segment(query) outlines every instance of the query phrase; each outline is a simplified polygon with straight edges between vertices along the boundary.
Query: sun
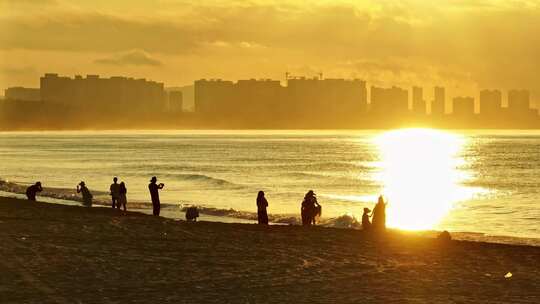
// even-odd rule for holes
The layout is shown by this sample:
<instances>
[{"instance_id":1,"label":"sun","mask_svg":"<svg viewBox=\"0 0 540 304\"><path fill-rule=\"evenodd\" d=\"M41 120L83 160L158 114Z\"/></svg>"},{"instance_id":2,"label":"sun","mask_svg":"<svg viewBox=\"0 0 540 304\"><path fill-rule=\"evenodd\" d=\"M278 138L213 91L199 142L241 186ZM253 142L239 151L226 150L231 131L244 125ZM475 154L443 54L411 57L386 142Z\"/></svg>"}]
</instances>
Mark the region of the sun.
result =
<instances>
[{"instance_id":1,"label":"sun","mask_svg":"<svg viewBox=\"0 0 540 304\"><path fill-rule=\"evenodd\" d=\"M469 198L472 194L460 184L468 177L459 168L465 161L459 156L465 143L465 138L456 134L430 129L402 129L384 133L372 138L379 152L378 170L374 177L383 185L383 194L388 199L387 216L387 226L410 230L433 229L448 213L458 202Z\"/></svg>"}]
</instances>

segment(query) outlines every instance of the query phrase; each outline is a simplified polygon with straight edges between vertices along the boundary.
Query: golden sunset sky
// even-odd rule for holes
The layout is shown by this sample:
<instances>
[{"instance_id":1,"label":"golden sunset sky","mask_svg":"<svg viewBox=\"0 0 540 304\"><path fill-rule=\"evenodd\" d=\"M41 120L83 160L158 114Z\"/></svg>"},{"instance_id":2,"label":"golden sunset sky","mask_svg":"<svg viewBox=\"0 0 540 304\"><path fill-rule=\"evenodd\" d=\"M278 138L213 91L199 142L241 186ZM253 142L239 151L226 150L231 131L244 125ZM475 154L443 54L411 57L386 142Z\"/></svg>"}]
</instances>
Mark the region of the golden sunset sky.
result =
<instances>
[{"instance_id":1,"label":"golden sunset sky","mask_svg":"<svg viewBox=\"0 0 540 304\"><path fill-rule=\"evenodd\" d=\"M72 76L78 74L122 75L147 78L164 82L168 86L187 85L200 78L220 78L231 79L264 78L283 79L286 70L295 75L314 76L320 72L326 77L361 78L375 85L425 86L446 85L451 93L475 95L480 88L527 88L532 91L533 99L540 96L540 1L522 0L414 0L392 1L379 0L353 1L278 1L266 0L242 1L104 0L78 1L56 0L0 0L0 89L17 85L38 87L40 75L46 72L55 72Z\"/></svg>"}]
</instances>

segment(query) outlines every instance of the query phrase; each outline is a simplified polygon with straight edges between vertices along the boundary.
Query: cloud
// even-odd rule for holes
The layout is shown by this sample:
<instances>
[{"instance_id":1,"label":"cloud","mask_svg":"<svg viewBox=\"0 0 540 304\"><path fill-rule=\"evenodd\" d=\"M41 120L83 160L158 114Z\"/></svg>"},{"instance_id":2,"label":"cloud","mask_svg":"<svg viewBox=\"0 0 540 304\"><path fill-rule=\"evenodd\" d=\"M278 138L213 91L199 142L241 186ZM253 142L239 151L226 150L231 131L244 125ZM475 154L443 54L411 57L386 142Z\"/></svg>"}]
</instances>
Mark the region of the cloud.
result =
<instances>
[{"instance_id":1,"label":"cloud","mask_svg":"<svg viewBox=\"0 0 540 304\"><path fill-rule=\"evenodd\" d=\"M153 66L160 66L162 63L158 60L153 58L145 52L140 50L134 50L115 56L108 58L104 58L93 61L98 64L113 65L119 65L123 66L127 65L144 66L142 65Z\"/></svg>"},{"instance_id":2,"label":"cloud","mask_svg":"<svg viewBox=\"0 0 540 304\"><path fill-rule=\"evenodd\" d=\"M353 75L381 83L408 85L419 85L471 83L483 87L526 87L540 92L540 75L537 71L540 61L540 2L532 0L441 0L435 1L413 0L367 0L361 1L345 0L283 1L273 0L229 1L184 1L162 0L156 6L154 1L122 1L70 2L71 7L62 0L56 0L63 5L40 6L39 10L8 10L0 18L0 52L58 53L75 54L69 58L79 58L72 65L90 71L96 67L81 59L88 53L105 72L115 73L129 71L123 67L155 66L162 63L152 56L167 62L156 76L166 75L163 70L170 69L170 82L176 82L179 76L191 80L201 77L276 77L288 70L294 73L322 72L329 77L346 77ZM54 71L56 65L42 57L27 59ZM27 8L35 1L25 0Z\"/></svg>"},{"instance_id":3,"label":"cloud","mask_svg":"<svg viewBox=\"0 0 540 304\"><path fill-rule=\"evenodd\" d=\"M13 7L24 6L25 8L28 6L38 6L42 7L45 5L55 5L58 3L57 0L0 0L0 5L13 6Z\"/></svg>"},{"instance_id":4,"label":"cloud","mask_svg":"<svg viewBox=\"0 0 540 304\"><path fill-rule=\"evenodd\" d=\"M4 29L0 34L0 48L7 49L25 49L58 50L80 52L121 52L134 49L145 49L150 51L183 53L193 48L196 41L193 36L197 31L190 31L170 22L157 20L151 21L142 21L105 14L92 12L83 14L75 13L56 15L19 16L15 18L0 18L0 27Z\"/></svg>"},{"instance_id":5,"label":"cloud","mask_svg":"<svg viewBox=\"0 0 540 304\"><path fill-rule=\"evenodd\" d=\"M36 73L36 72L35 68L27 66L19 67L12 67L7 66L3 67L0 67L0 73L6 75L11 76L32 75Z\"/></svg>"}]
</instances>

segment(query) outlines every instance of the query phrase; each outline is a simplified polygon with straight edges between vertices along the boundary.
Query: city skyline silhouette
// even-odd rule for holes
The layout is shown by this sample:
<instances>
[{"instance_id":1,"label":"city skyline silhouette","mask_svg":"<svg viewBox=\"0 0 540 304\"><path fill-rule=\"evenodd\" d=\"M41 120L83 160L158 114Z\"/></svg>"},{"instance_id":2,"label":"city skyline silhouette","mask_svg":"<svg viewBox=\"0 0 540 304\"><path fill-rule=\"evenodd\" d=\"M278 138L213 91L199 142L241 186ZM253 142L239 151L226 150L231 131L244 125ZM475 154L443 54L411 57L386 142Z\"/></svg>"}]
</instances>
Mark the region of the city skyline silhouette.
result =
<instances>
[{"instance_id":1,"label":"city skyline silhouette","mask_svg":"<svg viewBox=\"0 0 540 304\"><path fill-rule=\"evenodd\" d=\"M433 98L424 97L424 87L401 88L396 86L382 87L368 84L360 79L323 78L323 74L310 78L285 74L285 80L257 79L230 81L219 79L201 79L193 82L193 111L186 111L183 98L184 92L178 89L166 89L165 84L142 78L123 77L117 76L106 78L94 75L68 77L52 73L47 73L40 78L40 88L11 87L5 90L5 100L2 104L7 124L11 123L10 118L30 117L39 112L45 128L48 121L55 121L59 113L88 121L78 126L62 122L57 127L76 128L80 126L102 128L105 121L120 112L131 123L121 122L112 128L131 128L161 126L169 128L192 126L198 128L243 128L252 129L321 128L325 129L356 128L360 129L420 126L446 128L519 128L532 129L540 127L540 117L537 109L533 108L529 91L514 89L504 92L497 89L484 89L479 91L477 96L448 96L445 87L439 86L432 88ZM33 119L19 123L20 127L38 128ZM135 117L141 123L132 122Z\"/></svg>"}]
</instances>

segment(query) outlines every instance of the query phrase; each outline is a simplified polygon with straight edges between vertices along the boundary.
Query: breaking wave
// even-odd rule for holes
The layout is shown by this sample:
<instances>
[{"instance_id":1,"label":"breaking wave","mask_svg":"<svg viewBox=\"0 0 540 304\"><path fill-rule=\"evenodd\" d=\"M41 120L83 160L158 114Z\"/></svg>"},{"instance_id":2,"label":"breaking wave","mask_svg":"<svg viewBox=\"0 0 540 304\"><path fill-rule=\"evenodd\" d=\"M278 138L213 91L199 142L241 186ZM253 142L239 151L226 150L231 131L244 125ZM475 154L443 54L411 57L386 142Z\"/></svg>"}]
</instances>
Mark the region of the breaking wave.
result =
<instances>
[{"instance_id":1,"label":"breaking wave","mask_svg":"<svg viewBox=\"0 0 540 304\"><path fill-rule=\"evenodd\" d=\"M211 186L218 187L234 188L237 189L244 187L242 186L226 180L209 176L202 174L162 174L162 176L177 179L184 181L200 183Z\"/></svg>"},{"instance_id":2,"label":"breaking wave","mask_svg":"<svg viewBox=\"0 0 540 304\"><path fill-rule=\"evenodd\" d=\"M187 204L183 204L180 211L185 212L190 206L196 206L200 214L202 214L220 217L229 217L247 220L257 221L257 213L236 210L231 208L227 209L216 208L214 207L199 206ZM357 229L361 228L361 224L354 216L348 215L344 215L334 218L321 218L319 224L320 225L325 227L344 228L352 228ZM269 220L272 224L292 225L301 225L301 220L298 215L288 214L268 214Z\"/></svg>"}]
</instances>

